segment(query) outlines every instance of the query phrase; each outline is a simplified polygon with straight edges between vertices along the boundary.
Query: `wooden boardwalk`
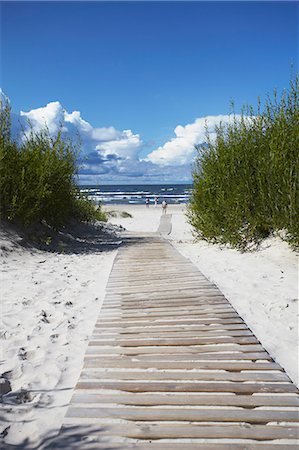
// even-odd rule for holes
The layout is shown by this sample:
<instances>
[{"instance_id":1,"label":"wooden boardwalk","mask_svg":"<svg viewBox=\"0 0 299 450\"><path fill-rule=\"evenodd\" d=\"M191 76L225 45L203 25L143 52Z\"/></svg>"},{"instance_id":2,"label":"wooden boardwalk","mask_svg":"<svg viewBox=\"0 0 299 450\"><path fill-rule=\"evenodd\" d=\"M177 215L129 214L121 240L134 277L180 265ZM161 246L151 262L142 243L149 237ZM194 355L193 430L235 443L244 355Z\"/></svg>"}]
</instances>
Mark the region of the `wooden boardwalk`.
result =
<instances>
[{"instance_id":1,"label":"wooden boardwalk","mask_svg":"<svg viewBox=\"0 0 299 450\"><path fill-rule=\"evenodd\" d=\"M81 431L79 449L108 449L201 450L239 450L298 449L298 400L297 389L279 365L275 363L218 288L206 279L190 261L186 259L158 234L129 238L127 244L119 250L107 286L107 294L86 353L83 369L66 416L61 436Z\"/></svg>"}]
</instances>

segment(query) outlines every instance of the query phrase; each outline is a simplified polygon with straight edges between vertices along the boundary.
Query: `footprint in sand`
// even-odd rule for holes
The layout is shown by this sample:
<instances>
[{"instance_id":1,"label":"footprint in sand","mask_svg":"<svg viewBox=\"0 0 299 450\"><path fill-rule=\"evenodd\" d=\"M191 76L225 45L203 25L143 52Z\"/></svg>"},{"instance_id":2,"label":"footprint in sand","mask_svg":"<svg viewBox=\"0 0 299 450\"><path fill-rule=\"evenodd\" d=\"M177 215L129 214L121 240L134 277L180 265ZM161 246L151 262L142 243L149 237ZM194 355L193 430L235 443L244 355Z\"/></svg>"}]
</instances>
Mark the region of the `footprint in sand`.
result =
<instances>
[{"instance_id":1,"label":"footprint in sand","mask_svg":"<svg viewBox=\"0 0 299 450\"><path fill-rule=\"evenodd\" d=\"M46 311L42 310L40 315L42 316L41 321L45 323L49 323L48 315L47 315Z\"/></svg>"},{"instance_id":2,"label":"footprint in sand","mask_svg":"<svg viewBox=\"0 0 299 450\"><path fill-rule=\"evenodd\" d=\"M20 405L28 403L32 403L36 398L38 396L31 393L31 392L26 389L22 388L20 390L12 392L5 396L4 402L5 404L16 405Z\"/></svg>"},{"instance_id":3,"label":"footprint in sand","mask_svg":"<svg viewBox=\"0 0 299 450\"><path fill-rule=\"evenodd\" d=\"M23 347L21 347L18 352L18 357L22 360L26 360L27 358L27 352L25 348Z\"/></svg>"},{"instance_id":4,"label":"footprint in sand","mask_svg":"<svg viewBox=\"0 0 299 450\"><path fill-rule=\"evenodd\" d=\"M26 301L26 299L21 303L25 306L27 306L31 304L32 302L32 300L28 299Z\"/></svg>"},{"instance_id":5,"label":"footprint in sand","mask_svg":"<svg viewBox=\"0 0 299 450\"><path fill-rule=\"evenodd\" d=\"M59 334L52 334L50 337L51 342L55 343L59 337Z\"/></svg>"}]
</instances>

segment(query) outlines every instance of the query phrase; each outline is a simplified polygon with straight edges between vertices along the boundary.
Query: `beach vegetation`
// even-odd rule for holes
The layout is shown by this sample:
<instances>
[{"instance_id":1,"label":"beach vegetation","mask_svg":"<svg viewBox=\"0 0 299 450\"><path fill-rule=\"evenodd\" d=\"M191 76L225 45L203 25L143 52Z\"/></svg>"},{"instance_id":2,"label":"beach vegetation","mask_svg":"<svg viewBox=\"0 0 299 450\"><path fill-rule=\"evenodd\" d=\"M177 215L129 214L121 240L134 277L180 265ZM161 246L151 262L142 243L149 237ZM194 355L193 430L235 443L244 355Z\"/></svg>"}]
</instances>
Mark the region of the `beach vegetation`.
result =
<instances>
[{"instance_id":1,"label":"beach vegetation","mask_svg":"<svg viewBox=\"0 0 299 450\"><path fill-rule=\"evenodd\" d=\"M197 156L193 171L193 189L187 215L197 237L216 243L227 244L244 250L257 245L265 238L273 233L278 233L295 246L299 246L299 76L292 78L288 89L279 96L276 92L267 98L262 108L260 103L255 111L253 107L245 107L240 115L233 114L228 125L221 124L215 128L215 137L211 138L206 132L206 144L197 148Z\"/></svg>"},{"instance_id":2,"label":"beach vegetation","mask_svg":"<svg viewBox=\"0 0 299 450\"><path fill-rule=\"evenodd\" d=\"M123 211L120 213L120 217L123 218L131 218L133 217L132 214L129 213L125 211Z\"/></svg>"},{"instance_id":3,"label":"beach vegetation","mask_svg":"<svg viewBox=\"0 0 299 450\"><path fill-rule=\"evenodd\" d=\"M117 217L124 218L131 218L133 217L132 214L129 213L125 211L121 211L119 212L115 210L109 210L111 211L107 211L106 213L108 217L117 218Z\"/></svg>"},{"instance_id":4,"label":"beach vegetation","mask_svg":"<svg viewBox=\"0 0 299 450\"><path fill-rule=\"evenodd\" d=\"M98 208L86 197L82 195L76 182L78 169L78 159L79 145L64 135L60 128L54 137L46 126L42 130L36 131L31 127L29 132L24 133L20 142L14 141L11 136L11 114L9 101L2 101L0 108L0 190L1 194L0 209L1 219L26 226L43 222L55 229L59 229L65 225L72 219L89 222L97 220L106 221L106 217L102 210Z\"/></svg>"},{"instance_id":5,"label":"beach vegetation","mask_svg":"<svg viewBox=\"0 0 299 450\"><path fill-rule=\"evenodd\" d=\"M113 210L109 210L111 211L107 211L106 213L109 218L116 218L117 216L117 211Z\"/></svg>"}]
</instances>

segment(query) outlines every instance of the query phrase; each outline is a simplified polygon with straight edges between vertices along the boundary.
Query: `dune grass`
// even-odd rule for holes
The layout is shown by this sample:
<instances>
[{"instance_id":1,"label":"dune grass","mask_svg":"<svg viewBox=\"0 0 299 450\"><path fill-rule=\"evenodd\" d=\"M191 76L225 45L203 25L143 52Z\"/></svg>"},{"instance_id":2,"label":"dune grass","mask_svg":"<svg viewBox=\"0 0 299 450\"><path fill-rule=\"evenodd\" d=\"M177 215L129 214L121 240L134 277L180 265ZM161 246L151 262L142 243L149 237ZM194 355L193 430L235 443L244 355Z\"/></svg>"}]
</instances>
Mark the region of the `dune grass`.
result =
<instances>
[{"instance_id":1,"label":"dune grass","mask_svg":"<svg viewBox=\"0 0 299 450\"><path fill-rule=\"evenodd\" d=\"M64 136L61 130L53 137L46 127L35 133L32 128L28 134L24 135L22 141L18 143L12 140L10 130L10 106L8 102L0 104L0 190L1 194L0 209L1 219L27 226L45 221L49 225L55 229L59 229L72 219L83 221L107 220L106 216L100 209L96 209L94 204L81 194L75 181L78 168L77 161L79 146Z\"/></svg>"},{"instance_id":2,"label":"dune grass","mask_svg":"<svg viewBox=\"0 0 299 450\"><path fill-rule=\"evenodd\" d=\"M131 218L133 217L132 214L129 213L125 211L121 211L111 210L106 212L107 216L110 217L115 218L119 216L119 217L124 218Z\"/></svg>"},{"instance_id":3,"label":"dune grass","mask_svg":"<svg viewBox=\"0 0 299 450\"><path fill-rule=\"evenodd\" d=\"M299 76L291 80L289 88L279 97L275 92L272 98L268 97L262 111L260 105L255 112L251 106L244 109L240 117L233 115L228 125L221 125L216 128L216 139L211 140L207 134L207 145L198 149L198 154L193 172L194 188L187 215L196 235L211 242L228 244L238 248L245 249L252 245L257 245L273 232L278 232L295 246L299 246Z\"/></svg>"}]
</instances>

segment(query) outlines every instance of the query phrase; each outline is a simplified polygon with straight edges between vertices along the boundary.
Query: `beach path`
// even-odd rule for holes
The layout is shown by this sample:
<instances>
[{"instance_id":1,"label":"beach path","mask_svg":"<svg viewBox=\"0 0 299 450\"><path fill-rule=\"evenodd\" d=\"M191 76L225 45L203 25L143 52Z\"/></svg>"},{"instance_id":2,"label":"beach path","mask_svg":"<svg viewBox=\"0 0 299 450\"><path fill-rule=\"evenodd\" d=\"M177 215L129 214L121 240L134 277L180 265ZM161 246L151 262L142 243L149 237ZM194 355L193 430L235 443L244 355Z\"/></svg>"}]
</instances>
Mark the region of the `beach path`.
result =
<instances>
[{"instance_id":1,"label":"beach path","mask_svg":"<svg viewBox=\"0 0 299 450\"><path fill-rule=\"evenodd\" d=\"M198 449L205 450L239 450L298 449L298 391L280 366L273 360L215 284L207 280L199 270L158 233L139 235L131 233L117 255L108 282L105 299L85 356L84 365L64 421L59 443L70 448L184 450Z\"/></svg>"},{"instance_id":2,"label":"beach path","mask_svg":"<svg viewBox=\"0 0 299 450\"><path fill-rule=\"evenodd\" d=\"M160 223L157 231L158 233L163 234L169 235L171 232L172 228L171 217L172 219L172 214L164 214L166 215L162 215L160 219Z\"/></svg>"}]
</instances>

